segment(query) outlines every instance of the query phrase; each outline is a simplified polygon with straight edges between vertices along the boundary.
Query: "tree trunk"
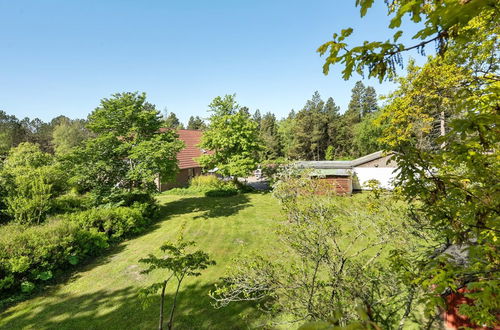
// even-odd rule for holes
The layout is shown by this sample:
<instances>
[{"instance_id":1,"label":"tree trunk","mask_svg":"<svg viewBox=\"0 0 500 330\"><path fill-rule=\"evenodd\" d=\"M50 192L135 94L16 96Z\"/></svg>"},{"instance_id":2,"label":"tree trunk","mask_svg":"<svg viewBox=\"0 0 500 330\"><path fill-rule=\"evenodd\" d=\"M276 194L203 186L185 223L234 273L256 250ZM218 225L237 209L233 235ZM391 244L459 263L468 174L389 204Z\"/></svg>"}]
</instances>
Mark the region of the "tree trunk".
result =
<instances>
[{"instance_id":1,"label":"tree trunk","mask_svg":"<svg viewBox=\"0 0 500 330\"><path fill-rule=\"evenodd\" d=\"M178 281L178 283L175 294L174 299L171 310L170 317L168 325L168 330L172 330L173 328L173 318L176 305L176 302L180 286L184 276L182 276Z\"/></svg>"},{"instance_id":2,"label":"tree trunk","mask_svg":"<svg viewBox=\"0 0 500 330\"><path fill-rule=\"evenodd\" d=\"M164 305L164 301L165 291L167 283L167 281L164 281L161 294L160 309L159 328L157 329L162 330L163 330L163 323Z\"/></svg>"}]
</instances>

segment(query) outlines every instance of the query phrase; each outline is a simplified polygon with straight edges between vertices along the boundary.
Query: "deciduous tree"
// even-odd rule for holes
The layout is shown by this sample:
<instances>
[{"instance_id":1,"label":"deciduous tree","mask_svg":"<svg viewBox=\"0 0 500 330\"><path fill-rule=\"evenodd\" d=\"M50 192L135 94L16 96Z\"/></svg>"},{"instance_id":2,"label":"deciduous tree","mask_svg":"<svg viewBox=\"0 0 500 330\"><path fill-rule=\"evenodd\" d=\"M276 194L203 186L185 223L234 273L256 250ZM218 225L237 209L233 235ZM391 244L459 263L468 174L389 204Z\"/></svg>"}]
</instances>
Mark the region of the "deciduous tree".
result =
<instances>
[{"instance_id":1,"label":"deciduous tree","mask_svg":"<svg viewBox=\"0 0 500 330\"><path fill-rule=\"evenodd\" d=\"M163 330L165 294L166 288L170 281L174 279L177 283L170 311L169 320L167 324L167 329L173 330L174 314L177 304L177 300L180 288L185 278L191 276L201 276L201 271L212 265L215 265L215 261L210 258L208 254L200 250L189 252L189 248L196 244L192 241L184 241L181 236L176 243L166 242L159 249L165 254L160 257L151 254L146 258L140 259L139 261L148 265L148 268L141 273L148 274L154 271L165 271L163 282L154 283L147 288L141 290L141 295L145 297L155 294L161 289L160 303L159 324L158 329Z\"/></svg>"},{"instance_id":2,"label":"deciduous tree","mask_svg":"<svg viewBox=\"0 0 500 330\"><path fill-rule=\"evenodd\" d=\"M432 58L423 68L411 70L405 81L400 81L400 87L390 102L391 113L386 140L400 169L399 184L408 202L417 201L410 224L420 229L434 230L436 246L429 248L425 258L414 255L413 264L419 265L417 283L427 288L429 293L425 302L429 309L446 302L437 293L455 292L460 288L465 289L464 295L473 300L473 304L461 304L460 311L478 325L497 323L499 287L497 274L500 261L498 242L498 208L498 188L500 165L498 158L500 117L499 113L498 94L500 80L498 50L500 4L496 0L474 1L415 1L404 0L387 2L390 18L389 28L397 29L391 40L376 42L364 42L361 46L349 45L347 39L354 30L348 28L333 36L333 40L322 45L317 51L327 55L323 69L326 74L332 64L343 63L343 76L346 80L355 72L381 79L394 78L397 64L402 64L402 53L415 49L423 53L426 44L435 43L438 58ZM407 15L422 26L413 37L416 41L412 44L397 43L404 31L400 29L402 18ZM443 253L452 246L466 255L466 263ZM357 1L363 17L374 1ZM432 124L440 113L438 138Z\"/></svg>"},{"instance_id":3,"label":"deciduous tree","mask_svg":"<svg viewBox=\"0 0 500 330\"><path fill-rule=\"evenodd\" d=\"M113 189L123 188L128 189L140 189L151 191L155 189L154 180L159 175L161 179L166 180L173 178L177 170L177 163L176 154L182 147L182 143L178 140L175 132L171 130L160 132L162 124L159 113L154 106L146 101L146 95L135 92L114 94L111 98L101 100L101 105L88 116L88 127L95 136L87 140L84 146L76 149L72 157L76 165L75 172L75 180L83 190L92 190L99 196L109 193Z\"/></svg>"},{"instance_id":4,"label":"deciduous tree","mask_svg":"<svg viewBox=\"0 0 500 330\"><path fill-rule=\"evenodd\" d=\"M226 95L223 97L217 96L209 106L209 110L212 114L209 119L209 125L206 131L204 132L200 146L204 149L212 151L214 153L202 155L199 159L200 164L204 167L208 169L218 168L218 172L224 175L233 176L235 180L238 177L246 177L256 167L258 159L258 154L262 148L259 135L257 124L246 112L239 111L240 108L235 99L235 95Z\"/></svg>"},{"instance_id":5,"label":"deciduous tree","mask_svg":"<svg viewBox=\"0 0 500 330\"><path fill-rule=\"evenodd\" d=\"M280 201L288 220L282 223L278 230L280 249L275 249L271 258L264 253L256 255L245 256L236 262L227 275L211 294L217 306L222 307L237 301L257 301L262 311L272 314L280 313L291 322L311 320L330 320L338 327L360 319L358 309L364 310L368 319L387 328L394 328L405 322L408 291L405 281L397 276L398 270L382 261L382 255L387 255L392 247L402 245L410 250L415 244L407 239L410 235L401 219L405 217L405 204L389 195L369 196L362 203L337 196L316 194L318 190L329 192L319 180L311 180L307 175L284 171L273 192Z\"/></svg>"},{"instance_id":6,"label":"deciduous tree","mask_svg":"<svg viewBox=\"0 0 500 330\"><path fill-rule=\"evenodd\" d=\"M90 136L90 132L85 128L85 122L82 120L68 120L70 119L62 121L53 128L52 135L52 145L54 146L54 150L57 155L61 155L68 154L74 148L81 145L85 139L86 139Z\"/></svg>"}]
</instances>

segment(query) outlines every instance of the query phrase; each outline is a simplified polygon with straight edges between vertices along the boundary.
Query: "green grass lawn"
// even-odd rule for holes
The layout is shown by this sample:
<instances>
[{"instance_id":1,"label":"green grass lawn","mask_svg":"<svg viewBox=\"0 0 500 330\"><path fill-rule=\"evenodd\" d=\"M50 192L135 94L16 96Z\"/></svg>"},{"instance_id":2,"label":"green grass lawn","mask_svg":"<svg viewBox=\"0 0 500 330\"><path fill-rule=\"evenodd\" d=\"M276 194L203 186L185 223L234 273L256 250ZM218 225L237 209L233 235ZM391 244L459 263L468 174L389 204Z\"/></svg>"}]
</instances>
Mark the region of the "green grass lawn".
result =
<instances>
[{"instance_id":1,"label":"green grass lawn","mask_svg":"<svg viewBox=\"0 0 500 330\"><path fill-rule=\"evenodd\" d=\"M159 199L163 205L163 218L146 233L115 246L104 255L83 266L65 282L51 287L40 295L11 307L0 314L0 329L153 329L157 327L158 313L158 300L144 310L137 294L138 289L160 279L158 272L146 276L139 273L143 267L138 260L150 253L158 253L160 245L167 240L175 240L182 224L186 223L185 239L197 241L197 247L207 252L218 263L203 272L202 276L186 280L181 292L174 327L178 329L245 329L250 325L241 316L250 315L255 322L257 312L250 304L235 304L225 309L214 309L208 296L209 291L235 257L249 252L272 248L276 244L274 229L281 216L277 201L268 194L244 194L231 197L217 198L190 196L161 195ZM166 307L168 309L174 284L170 284Z\"/></svg>"}]
</instances>

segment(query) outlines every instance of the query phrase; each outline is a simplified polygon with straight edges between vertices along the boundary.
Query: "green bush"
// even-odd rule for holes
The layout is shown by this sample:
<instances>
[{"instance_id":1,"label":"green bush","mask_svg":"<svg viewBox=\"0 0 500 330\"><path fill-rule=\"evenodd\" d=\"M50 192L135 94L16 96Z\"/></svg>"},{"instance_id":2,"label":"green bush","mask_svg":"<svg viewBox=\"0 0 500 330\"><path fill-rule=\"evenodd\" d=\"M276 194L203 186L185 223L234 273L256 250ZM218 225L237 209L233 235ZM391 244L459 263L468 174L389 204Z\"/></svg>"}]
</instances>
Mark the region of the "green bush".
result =
<instances>
[{"instance_id":1,"label":"green bush","mask_svg":"<svg viewBox=\"0 0 500 330\"><path fill-rule=\"evenodd\" d=\"M45 220L47 214L51 208L52 202L51 198L52 194L51 190L52 186L46 183L42 177L20 177L20 176L15 179L16 190L8 195L5 199L5 203L7 207L6 213L15 221L17 222L26 224L35 223L39 224Z\"/></svg>"},{"instance_id":2,"label":"green bush","mask_svg":"<svg viewBox=\"0 0 500 330\"><path fill-rule=\"evenodd\" d=\"M199 175L201 176L196 176L191 179L189 184L190 188L200 191L204 191L214 189L220 188L224 183L223 181L219 180L216 176L212 175Z\"/></svg>"},{"instance_id":3,"label":"green bush","mask_svg":"<svg viewBox=\"0 0 500 330\"><path fill-rule=\"evenodd\" d=\"M136 203L134 207L109 207L95 208L79 212L65 215L64 219L78 224L81 228L89 230L93 229L106 234L106 236L114 240L121 238L127 235L140 233L150 224L151 220L143 215L144 210L149 207L145 204Z\"/></svg>"},{"instance_id":4,"label":"green bush","mask_svg":"<svg viewBox=\"0 0 500 330\"><path fill-rule=\"evenodd\" d=\"M89 256L96 255L102 250L108 247L107 237L96 230L84 230L76 223L58 220L53 220L37 226L27 226L19 224L11 224L0 227L0 301L16 293L30 293L37 285L53 278L57 272L70 268Z\"/></svg>"},{"instance_id":5,"label":"green bush","mask_svg":"<svg viewBox=\"0 0 500 330\"><path fill-rule=\"evenodd\" d=\"M87 195L81 195L70 193L58 197L53 200L51 209L50 214L59 214L70 213L85 210L90 208L90 201Z\"/></svg>"},{"instance_id":6,"label":"green bush","mask_svg":"<svg viewBox=\"0 0 500 330\"><path fill-rule=\"evenodd\" d=\"M41 151L38 145L27 143L22 143L17 147L11 149L0 171L0 184L3 186L0 192L3 196L2 205L0 207L4 208L2 213L9 216L9 220L13 220L20 223L32 224L34 223L38 224L44 221L51 210L54 198L64 193L67 189L67 174L53 156Z\"/></svg>"},{"instance_id":7,"label":"green bush","mask_svg":"<svg viewBox=\"0 0 500 330\"><path fill-rule=\"evenodd\" d=\"M238 194L238 190L235 188L221 188L223 189L218 189L212 190L205 192L205 196L210 197L226 197L233 196Z\"/></svg>"},{"instance_id":8,"label":"green bush","mask_svg":"<svg viewBox=\"0 0 500 330\"><path fill-rule=\"evenodd\" d=\"M142 214L145 218L152 219L156 218L158 216L159 206L156 200L150 193L142 191L129 191L123 192L114 193L107 198L106 201L117 206L122 206L135 208L140 209Z\"/></svg>"},{"instance_id":9,"label":"green bush","mask_svg":"<svg viewBox=\"0 0 500 330\"><path fill-rule=\"evenodd\" d=\"M177 188L169 190L166 194L179 195L195 195L204 194L207 196L213 195L211 196L218 195L218 194L226 196L235 195L234 191L238 192L238 188L233 181L223 181L212 175L203 175L194 177L190 180L190 184L188 188Z\"/></svg>"},{"instance_id":10,"label":"green bush","mask_svg":"<svg viewBox=\"0 0 500 330\"><path fill-rule=\"evenodd\" d=\"M117 206L132 206L135 202L144 203L155 203L155 201L151 194L147 192L136 190L129 191L123 190L115 190L110 195L105 197L102 202L106 203L113 204Z\"/></svg>"},{"instance_id":11,"label":"green bush","mask_svg":"<svg viewBox=\"0 0 500 330\"><path fill-rule=\"evenodd\" d=\"M28 294L32 291L41 283L54 277L55 273L69 268L89 256L96 255L102 250L108 247L108 243L116 241L129 235L140 233L146 229L153 219L148 217L156 205L153 201L145 199L146 203L141 203L137 200L129 199L130 207L121 206L117 207L110 204L106 206L62 215L57 218L53 218L40 225L9 224L0 227L0 304L16 294ZM67 211L72 207L82 206L78 202L81 197L75 196L66 196L60 200L61 208Z\"/></svg>"}]
</instances>

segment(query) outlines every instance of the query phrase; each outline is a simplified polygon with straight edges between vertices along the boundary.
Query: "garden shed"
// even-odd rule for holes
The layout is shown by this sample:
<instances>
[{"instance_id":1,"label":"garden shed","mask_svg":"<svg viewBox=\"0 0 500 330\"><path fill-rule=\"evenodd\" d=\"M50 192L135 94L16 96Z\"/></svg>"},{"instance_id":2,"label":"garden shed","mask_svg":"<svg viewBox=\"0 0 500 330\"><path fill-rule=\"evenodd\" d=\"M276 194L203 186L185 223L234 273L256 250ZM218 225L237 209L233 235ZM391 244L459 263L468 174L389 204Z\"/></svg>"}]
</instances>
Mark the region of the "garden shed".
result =
<instances>
[{"instance_id":1,"label":"garden shed","mask_svg":"<svg viewBox=\"0 0 500 330\"><path fill-rule=\"evenodd\" d=\"M304 169L311 169L310 176L324 181L330 184L337 194L350 194L354 191L359 191L369 189L367 183L371 180L377 180L381 187L388 189L392 189L393 185L393 181L397 173L396 163L391 158L391 154L385 154L382 150L353 160L325 161L301 161L297 163L298 167Z\"/></svg>"}]
</instances>

